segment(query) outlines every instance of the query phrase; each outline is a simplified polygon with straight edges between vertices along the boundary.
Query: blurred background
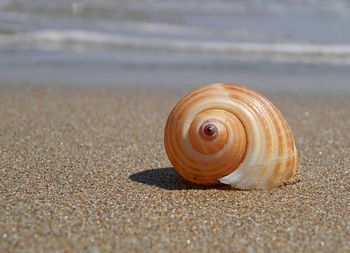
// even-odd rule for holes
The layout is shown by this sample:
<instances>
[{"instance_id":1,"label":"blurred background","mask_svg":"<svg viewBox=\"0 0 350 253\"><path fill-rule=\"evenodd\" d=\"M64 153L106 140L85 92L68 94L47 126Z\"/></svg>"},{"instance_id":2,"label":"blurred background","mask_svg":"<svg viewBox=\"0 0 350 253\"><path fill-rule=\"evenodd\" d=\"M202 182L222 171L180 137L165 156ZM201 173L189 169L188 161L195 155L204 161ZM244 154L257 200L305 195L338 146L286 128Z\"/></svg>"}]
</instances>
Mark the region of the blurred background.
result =
<instances>
[{"instance_id":1,"label":"blurred background","mask_svg":"<svg viewBox=\"0 0 350 253\"><path fill-rule=\"evenodd\" d=\"M208 0L137 0L88 0L82 1L58 0L0 0L0 84L63 85L94 86L99 85L121 87L156 87L189 88L202 84L214 82L233 82L264 89L341 92L350 90L350 0L287 0L283 1L271 0L241 0L237 1L225 0L212 1Z\"/></svg>"}]
</instances>

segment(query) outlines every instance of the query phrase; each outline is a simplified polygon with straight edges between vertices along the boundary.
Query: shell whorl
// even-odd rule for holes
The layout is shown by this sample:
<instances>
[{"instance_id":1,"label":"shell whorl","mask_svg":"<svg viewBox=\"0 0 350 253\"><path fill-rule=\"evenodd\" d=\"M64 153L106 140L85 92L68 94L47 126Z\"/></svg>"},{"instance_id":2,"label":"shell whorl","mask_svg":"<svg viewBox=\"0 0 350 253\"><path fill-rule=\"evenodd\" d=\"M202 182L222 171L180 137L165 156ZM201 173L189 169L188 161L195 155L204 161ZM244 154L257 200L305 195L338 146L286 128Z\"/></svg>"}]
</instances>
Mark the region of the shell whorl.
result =
<instances>
[{"instance_id":1,"label":"shell whorl","mask_svg":"<svg viewBox=\"0 0 350 253\"><path fill-rule=\"evenodd\" d=\"M296 172L297 154L293 137L286 121L278 110L264 97L256 92L242 86L227 84L212 84L195 90L179 101L170 114L165 128L164 137L165 148L169 159L180 175L192 182L202 184L215 184L220 182L244 189L257 188L268 188L280 185L293 177Z\"/></svg>"}]
</instances>

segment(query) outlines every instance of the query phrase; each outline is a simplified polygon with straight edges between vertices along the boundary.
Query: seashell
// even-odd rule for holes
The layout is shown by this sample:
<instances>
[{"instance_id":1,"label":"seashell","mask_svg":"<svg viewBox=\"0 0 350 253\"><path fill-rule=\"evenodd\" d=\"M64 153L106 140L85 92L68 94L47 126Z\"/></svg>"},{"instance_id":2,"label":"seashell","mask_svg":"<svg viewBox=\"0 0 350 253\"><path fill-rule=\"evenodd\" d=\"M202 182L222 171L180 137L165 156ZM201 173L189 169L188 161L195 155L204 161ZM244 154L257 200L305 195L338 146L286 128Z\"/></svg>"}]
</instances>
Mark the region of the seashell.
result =
<instances>
[{"instance_id":1,"label":"seashell","mask_svg":"<svg viewBox=\"0 0 350 253\"><path fill-rule=\"evenodd\" d=\"M236 188L247 189L260 189L278 186L290 180L296 174L297 152L291 130L280 112L270 101L256 92L245 87L229 84L212 84L193 91L179 101L170 114L165 127L164 138L164 143L167 155L169 159L179 174L191 182L206 185L222 183L231 185Z\"/></svg>"}]
</instances>

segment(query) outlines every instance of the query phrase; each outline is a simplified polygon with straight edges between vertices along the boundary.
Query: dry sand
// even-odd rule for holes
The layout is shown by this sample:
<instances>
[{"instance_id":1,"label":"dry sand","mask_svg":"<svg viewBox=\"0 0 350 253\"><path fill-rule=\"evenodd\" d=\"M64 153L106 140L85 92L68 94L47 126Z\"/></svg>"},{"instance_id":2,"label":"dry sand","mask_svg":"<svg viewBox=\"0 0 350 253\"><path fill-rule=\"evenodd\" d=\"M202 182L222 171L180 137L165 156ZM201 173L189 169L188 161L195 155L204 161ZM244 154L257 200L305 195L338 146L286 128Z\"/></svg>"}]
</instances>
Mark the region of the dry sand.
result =
<instances>
[{"instance_id":1,"label":"dry sand","mask_svg":"<svg viewBox=\"0 0 350 253\"><path fill-rule=\"evenodd\" d=\"M8 88L2 87L0 93L0 252L69 252L73 251L96 252L238 252L350 252L350 96L306 95L267 95L281 110L293 129L299 153L299 171L293 182L286 186L269 190L251 191L232 190L227 187L200 187L186 183L172 169L163 148L162 136L167 114L182 93L168 90L87 89L71 88Z\"/></svg>"}]
</instances>

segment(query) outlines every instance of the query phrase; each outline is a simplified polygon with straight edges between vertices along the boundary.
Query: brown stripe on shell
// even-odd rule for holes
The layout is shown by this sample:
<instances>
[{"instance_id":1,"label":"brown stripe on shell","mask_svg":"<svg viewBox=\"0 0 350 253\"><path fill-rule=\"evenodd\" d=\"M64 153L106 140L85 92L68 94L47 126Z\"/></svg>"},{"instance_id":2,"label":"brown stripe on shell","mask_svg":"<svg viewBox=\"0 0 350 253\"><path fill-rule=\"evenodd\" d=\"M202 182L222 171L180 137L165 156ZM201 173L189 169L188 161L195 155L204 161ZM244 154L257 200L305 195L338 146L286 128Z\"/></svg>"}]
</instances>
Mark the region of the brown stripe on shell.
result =
<instances>
[{"instance_id":1,"label":"brown stripe on shell","mask_svg":"<svg viewBox=\"0 0 350 253\"><path fill-rule=\"evenodd\" d=\"M231 98L240 100L245 101L246 104L251 105L248 107L253 109L251 110L254 110L256 115L259 115L259 112L255 110L254 102L260 101L260 100L262 96L255 92L251 90L249 90L242 86L231 85L229 84L225 84L225 88L231 93L230 96ZM272 147L270 130L265 121L261 122L264 128L265 132L268 136L267 135L267 139L271 141L266 144L268 144L266 148L268 150L268 154L272 152ZM271 110L263 110L270 115L269 119L273 120L274 127L278 127L278 126L275 120L270 111ZM251 99L247 99L248 96ZM247 96L247 97L242 96L244 95ZM236 93L231 92L235 91Z\"/></svg>"}]
</instances>

